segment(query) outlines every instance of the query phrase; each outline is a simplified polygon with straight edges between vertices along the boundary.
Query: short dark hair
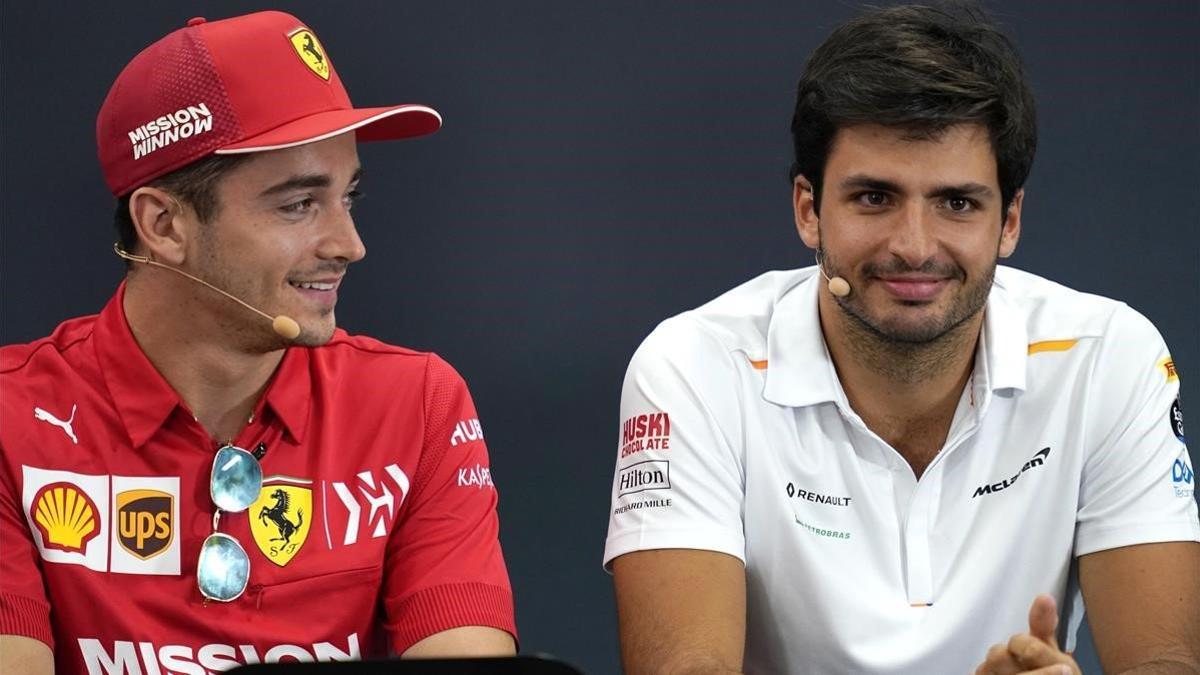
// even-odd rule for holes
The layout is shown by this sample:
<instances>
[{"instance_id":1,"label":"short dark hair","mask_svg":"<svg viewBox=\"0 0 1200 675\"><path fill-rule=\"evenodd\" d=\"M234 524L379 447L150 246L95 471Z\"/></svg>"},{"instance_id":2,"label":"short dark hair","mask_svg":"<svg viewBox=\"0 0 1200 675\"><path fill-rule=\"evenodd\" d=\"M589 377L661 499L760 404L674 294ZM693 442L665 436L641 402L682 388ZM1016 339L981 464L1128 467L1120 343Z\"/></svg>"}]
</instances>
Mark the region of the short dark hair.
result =
<instances>
[{"instance_id":1,"label":"short dark hair","mask_svg":"<svg viewBox=\"0 0 1200 675\"><path fill-rule=\"evenodd\" d=\"M220 205L216 189L220 179L227 173L248 159L251 154L233 154L229 155L211 155L153 180L149 185L169 192L182 203L186 203L195 211L200 222L207 223L218 213ZM114 225L120 247L125 251L134 252L138 244L138 236L129 211L131 193L118 198L114 215Z\"/></svg>"},{"instance_id":2,"label":"short dark hair","mask_svg":"<svg viewBox=\"0 0 1200 675\"><path fill-rule=\"evenodd\" d=\"M986 126L997 162L998 178L1004 210L1029 176L1037 141L1035 104L1014 45L976 4L953 2L933 6L911 5L875 9L838 27L810 56L798 85L796 103L791 126L795 156L790 178L802 175L811 182L818 211L824 169L835 134L841 128L858 124L877 124L910 131L914 138L934 138L953 124L976 123Z\"/></svg>"}]
</instances>

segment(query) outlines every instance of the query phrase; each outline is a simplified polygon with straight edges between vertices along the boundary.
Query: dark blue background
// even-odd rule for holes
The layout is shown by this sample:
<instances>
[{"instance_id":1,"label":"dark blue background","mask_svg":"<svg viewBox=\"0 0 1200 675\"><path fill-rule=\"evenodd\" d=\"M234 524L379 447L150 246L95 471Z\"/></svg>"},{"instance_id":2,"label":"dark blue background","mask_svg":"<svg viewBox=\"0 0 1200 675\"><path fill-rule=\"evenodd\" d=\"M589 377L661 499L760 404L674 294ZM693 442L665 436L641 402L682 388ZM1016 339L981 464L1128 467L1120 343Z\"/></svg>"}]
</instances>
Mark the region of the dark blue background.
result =
<instances>
[{"instance_id":1,"label":"dark blue background","mask_svg":"<svg viewBox=\"0 0 1200 675\"><path fill-rule=\"evenodd\" d=\"M338 317L349 330L442 354L468 378L484 423L501 494L502 537L514 584L524 650L554 653L599 674L619 670L611 584L600 567L615 446L620 382L629 355L658 320L698 304L765 270L810 264L791 222L788 130L794 86L806 56L837 23L859 12L857 2L644 3L640 2L375 3L307 1L275 4L303 18L322 39L358 105L427 102L444 113L445 129L425 140L362 147L367 176L357 217L370 254L349 276ZM1196 195L1200 182L1200 2L1045 2L1024 0L990 3L1023 52L1040 108L1041 144L1026 196L1023 239L1012 264L1082 289L1122 299L1151 318L1165 335L1184 379L1184 402L1200 400L1197 320L1200 298ZM111 253L111 204L94 157L94 116L113 78L136 51L196 13L218 18L255 9L238 2L120 3L6 3L0 21L2 193L0 342L26 341L48 333L62 318L98 311L122 275ZM1079 660L1096 673L1095 657L1084 648Z\"/></svg>"}]
</instances>

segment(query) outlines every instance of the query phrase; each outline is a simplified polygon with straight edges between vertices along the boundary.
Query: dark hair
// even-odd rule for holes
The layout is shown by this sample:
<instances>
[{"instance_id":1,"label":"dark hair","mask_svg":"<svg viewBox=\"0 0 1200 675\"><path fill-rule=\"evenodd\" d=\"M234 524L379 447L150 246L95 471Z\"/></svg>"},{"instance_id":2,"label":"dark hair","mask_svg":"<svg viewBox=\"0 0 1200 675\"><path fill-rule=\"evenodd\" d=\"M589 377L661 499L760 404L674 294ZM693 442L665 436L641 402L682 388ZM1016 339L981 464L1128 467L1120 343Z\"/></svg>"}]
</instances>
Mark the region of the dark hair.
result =
<instances>
[{"instance_id":1,"label":"dark hair","mask_svg":"<svg viewBox=\"0 0 1200 675\"><path fill-rule=\"evenodd\" d=\"M875 9L838 27L812 54L799 81L795 109L791 125L795 157L790 176L804 175L813 185L815 205L818 210L824 169L834 136L840 127L871 123L907 130L916 138L933 138L954 124L977 123L987 127L995 157L1004 210L1028 177L1036 146L1035 104L1014 46L977 5L954 1L936 6L912 5Z\"/></svg>"},{"instance_id":2,"label":"dark hair","mask_svg":"<svg viewBox=\"0 0 1200 675\"><path fill-rule=\"evenodd\" d=\"M207 223L218 213L220 205L216 189L221 177L248 159L252 155L246 154L211 155L153 180L147 185L168 191L181 202L191 206L201 223ZM119 244L124 251L135 252L138 245L138 236L129 211L131 193L118 198L114 215L114 222Z\"/></svg>"}]
</instances>

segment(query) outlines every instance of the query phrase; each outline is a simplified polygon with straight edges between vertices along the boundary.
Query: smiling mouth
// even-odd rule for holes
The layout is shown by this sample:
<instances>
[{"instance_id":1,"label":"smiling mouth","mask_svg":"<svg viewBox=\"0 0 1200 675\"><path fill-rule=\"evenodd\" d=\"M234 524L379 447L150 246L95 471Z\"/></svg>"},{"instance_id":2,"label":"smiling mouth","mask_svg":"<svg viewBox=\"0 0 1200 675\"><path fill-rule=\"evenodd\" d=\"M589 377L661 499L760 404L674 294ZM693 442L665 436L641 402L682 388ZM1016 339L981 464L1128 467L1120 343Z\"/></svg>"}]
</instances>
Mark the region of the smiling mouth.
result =
<instances>
[{"instance_id":1,"label":"smiling mouth","mask_svg":"<svg viewBox=\"0 0 1200 675\"><path fill-rule=\"evenodd\" d=\"M949 283L950 279L940 278L916 278L894 277L892 278L880 278L881 282L886 286L892 295L906 301L929 301L934 299L945 285Z\"/></svg>"},{"instance_id":2,"label":"smiling mouth","mask_svg":"<svg viewBox=\"0 0 1200 675\"><path fill-rule=\"evenodd\" d=\"M315 281L311 282L302 282L291 281L287 282L293 287L307 290L328 291L336 290L338 283L334 282L319 282Z\"/></svg>"}]
</instances>

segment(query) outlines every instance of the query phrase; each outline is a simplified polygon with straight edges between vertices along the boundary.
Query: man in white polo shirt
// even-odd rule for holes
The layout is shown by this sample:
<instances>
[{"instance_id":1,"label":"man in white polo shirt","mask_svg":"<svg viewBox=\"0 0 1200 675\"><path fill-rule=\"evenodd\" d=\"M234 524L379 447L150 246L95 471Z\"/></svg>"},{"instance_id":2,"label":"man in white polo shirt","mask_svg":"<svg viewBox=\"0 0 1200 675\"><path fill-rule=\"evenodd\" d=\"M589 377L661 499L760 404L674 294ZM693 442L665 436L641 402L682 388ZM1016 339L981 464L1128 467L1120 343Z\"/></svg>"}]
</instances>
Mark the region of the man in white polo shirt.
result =
<instances>
[{"instance_id":1,"label":"man in white polo shirt","mask_svg":"<svg viewBox=\"0 0 1200 675\"><path fill-rule=\"evenodd\" d=\"M664 321L636 351L624 382L621 431L605 560L615 576L624 664L630 673L956 673L1079 672L1070 653L1085 602L1102 662L1107 672L1197 672L1200 668L1200 530L1172 360L1158 332L1144 317L1120 302L1078 292L996 263L1013 252L1020 234L1023 188L1036 146L1034 103L1011 42L972 10L899 7L871 12L835 30L806 65L793 118L795 219L801 239L817 253L818 266L762 275L701 307Z\"/></svg>"}]
</instances>

